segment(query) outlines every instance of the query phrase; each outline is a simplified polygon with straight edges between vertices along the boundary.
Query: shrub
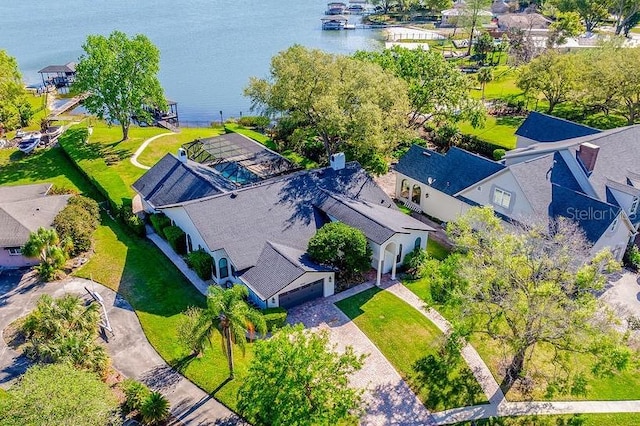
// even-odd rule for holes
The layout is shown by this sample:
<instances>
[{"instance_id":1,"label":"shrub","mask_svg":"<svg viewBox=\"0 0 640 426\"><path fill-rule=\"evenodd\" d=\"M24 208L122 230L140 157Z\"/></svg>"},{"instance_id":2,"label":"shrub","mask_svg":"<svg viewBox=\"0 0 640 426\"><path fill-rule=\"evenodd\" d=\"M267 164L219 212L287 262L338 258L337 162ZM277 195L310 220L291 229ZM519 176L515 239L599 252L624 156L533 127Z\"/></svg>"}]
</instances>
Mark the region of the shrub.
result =
<instances>
[{"instance_id":1,"label":"shrub","mask_svg":"<svg viewBox=\"0 0 640 426\"><path fill-rule=\"evenodd\" d=\"M82 252L88 251L91 247L93 233L97 228L100 222L99 209L98 205L94 200L81 196L75 196L69 199L69 204L56 215L53 225L61 240L68 238L72 241L72 247L70 254L74 256Z\"/></svg>"},{"instance_id":2,"label":"shrub","mask_svg":"<svg viewBox=\"0 0 640 426\"><path fill-rule=\"evenodd\" d=\"M238 124L244 127L251 127L264 128L270 125L270 119L265 116L244 116L238 119Z\"/></svg>"},{"instance_id":3,"label":"shrub","mask_svg":"<svg viewBox=\"0 0 640 426\"><path fill-rule=\"evenodd\" d=\"M169 226L162 229L165 235L168 242L175 252L179 254L186 254L186 236L184 232L177 226Z\"/></svg>"},{"instance_id":4,"label":"shrub","mask_svg":"<svg viewBox=\"0 0 640 426\"><path fill-rule=\"evenodd\" d=\"M152 214L149 218L152 226L157 234L163 238L166 239L164 232L164 228L171 226L171 220L165 215L161 213L157 214Z\"/></svg>"},{"instance_id":5,"label":"shrub","mask_svg":"<svg viewBox=\"0 0 640 426\"><path fill-rule=\"evenodd\" d=\"M275 330L284 326L286 322L287 316L287 311L283 308L269 308L262 310L263 316L267 326L267 331L271 332Z\"/></svg>"},{"instance_id":6,"label":"shrub","mask_svg":"<svg viewBox=\"0 0 640 426\"><path fill-rule=\"evenodd\" d=\"M418 279L422 277L424 272L423 267L426 261L430 259L430 257L426 250L423 250L419 248L416 248L405 256L404 262L403 264L406 269L407 273L411 279Z\"/></svg>"},{"instance_id":7,"label":"shrub","mask_svg":"<svg viewBox=\"0 0 640 426\"><path fill-rule=\"evenodd\" d=\"M635 270L640 269L640 249L635 244L631 244L627 249L624 256L624 265Z\"/></svg>"},{"instance_id":8,"label":"shrub","mask_svg":"<svg viewBox=\"0 0 640 426\"><path fill-rule=\"evenodd\" d=\"M129 208L125 208L122 212L123 217L122 218L124 222L137 236L144 237L146 234L146 230L144 220L134 213Z\"/></svg>"},{"instance_id":9,"label":"shrub","mask_svg":"<svg viewBox=\"0 0 640 426\"><path fill-rule=\"evenodd\" d=\"M506 153L506 150L504 149L495 149L493 152L493 158L495 161L499 161L503 159Z\"/></svg>"},{"instance_id":10,"label":"shrub","mask_svg":"<svg viewBox=\"0 0 640 426\"><path fill-rule=\"evenodd\" d=\"M151 392L149 396L145 399L140 408L140 412L144 424L149 425L156 425L165 420L169 415L169 403L166 397L165 397L159 392Z\"/></svg>"},{"instance_id":11,"label":"shrub","mask_svg":"<svg viewBox=\"0 0 640 426\"><path fill-rule=\"evenodd\" d=\"M121 384L121 388L125 396L123 407L127 413L140 410L145 400L150 396L151 392L149 388L144 384L136 380L127 377Z\"/></svg>"},{"instance_id":12,"label":"shrub","mask_svg":"<svg viewBox=\"0 0 640 426\"><path fill-rule=\"evenodd\" d=\"M212 269L213 261L212 257L206 252L202 249L188 253L187 262L188 266L196 272L198 276L204 280L211 278L211 273Z\"/></svg>"}]
</instances>

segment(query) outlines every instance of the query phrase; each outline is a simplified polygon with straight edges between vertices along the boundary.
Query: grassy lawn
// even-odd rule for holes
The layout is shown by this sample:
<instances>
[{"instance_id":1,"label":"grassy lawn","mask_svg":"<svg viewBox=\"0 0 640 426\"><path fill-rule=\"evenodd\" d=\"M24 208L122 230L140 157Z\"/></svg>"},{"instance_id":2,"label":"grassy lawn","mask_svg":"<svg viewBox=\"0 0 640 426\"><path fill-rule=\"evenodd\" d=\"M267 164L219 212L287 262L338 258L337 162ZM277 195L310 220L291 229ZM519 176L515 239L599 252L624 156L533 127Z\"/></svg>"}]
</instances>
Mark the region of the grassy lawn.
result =
<instances>
[{"instance_id":1,"label":"grassy lawn","mask_svg":"<svg viewBox=\"0 0 640 426\"><path fill-rule=\"evenodd\" d=\"M533 399L540 400L623 400L640 399L640 366L632 361L627 369L610 377L597 377L590 371L594 361L591 355L583 354L569 354L568 364L575 367L576 371L584 374L588 383L585 395L556 394L552 395L546 395L546 381L544 377L552 374L554 367L552 363L553 352L550 347L541 344L537 346L533 354L533 361L537 368L532 374L536 381L536 386L532 394ZM510 353L501 343L483 334L472 334L471 342L488 366L499 383L502 378L498 367L503 364ZM402 283L418 296L436 309L450 321L454 322L459 316L459 311L453 307L434 304L431 295L429 282L426 278L413 281L407 279ZM514 387L506 395L509 400L522 400L526 399L520 390Z\"/></svg>"},{"instance_id":2,"label":"grassy lawn","mask_svg":"<svg viewBox=\"0 0 640 426\"><path fill-rule=\"evenodd\" d=\"M437 354L444 339L443 334L422 314L392 294L376 287L341 301L336 304L374 343L397 370L428 408L436 411L461 406L486 402L486 398L477 382L459 354L450 354L439 366L429 362L429 356Z\"/></svg>"},{"instance_id":3,"label":"grassy lawn","mask_svg":"<svg viewBox=\"0 0 640 426\"><path fill-rule=\"evenodd\" d=\"M184 144L200 138L206 138L219 135L223 133L223 129L219 127L215 128L181 128L180 133L164 136L150 143L137 159L140 163L147 166L152 166L164 156L168 153L176 154L178 149ZM166 131L162 133L168 133Z\"/></svg>"},{"instance_id":4,"label":"grassy lawn","mask_svg":"<svg viewBox=\"0 0 640 426\"><path fill-rule=\"evenodd\" d=\"M480 128L473 128L469 122L461 122L458 127L462 133L476 136L483 140L503 147L506 149L511 149L515 148L516 142L516 137L515 133L517 129L524 120L524 117L501 117L487 116L484 127Z\"/></svg>"},{"instance_id":5,"label":"grassy lawn","mask_svg":"<svg viewBox=\"0 0 640 426\"><path fill-rule=\"evenodd\" d=\"M505 417L496 419L475 421L473 424L470 422L457 423L456 426L605 426L609 425L624 426L640 426L640 414L636 413L617 413L613 414L593 414L539 416Z\"/></svg>"},{"instance_id":6,"label":"grassy lawn","mask_svg":"<svg viewBox=\"0 0 640 426\"><path fill-rule=\"evenodd\" d=\"M177 325L185 309L190 306L203 306L205 299L182 275L153 244L146 240L134 236L119 224L104 216L102 224L95 233L95 255L75 275L97 281L122 294L134 308L149 341L166 361L177 368L188 378L209 393L215 392L214 396L230 407L235 409L237 390L247 373L247 369L252 355L252 349L250 344L244 357L240 351L235 351L236 371L236 379L226 383L228 373L226 359L221 349L217 335L213 340L213 347L207 347L202 358L191 358L179 340L177 333Z\"/></svg>"},{"instance_id":7,"label":"grassy lawn","mask_svg":"<svg viewBox=\"0 0 640 426\"><path fill-rule=\"evenodd\" d=\"M292 162L305 169L313 169L318 167L317 163L291 150L280 151L276 143L269 137L263 134L250 129L245 128L235 123L227 123L224 127L230 131L240 133L264 145L268 148L279 153Z\"/></svg>"},{"instance_id":8,"label":"grassy lawn","mask_svg":"<svg viewBox=\"0 0 640 426\"><path fill-rule=\"evenodd\" d=\"M427 246L426 250L431 256L439 260L442 260L448 256L450 252L447 248L430 237L427 242Z\"/></svg>"}]
</instances>

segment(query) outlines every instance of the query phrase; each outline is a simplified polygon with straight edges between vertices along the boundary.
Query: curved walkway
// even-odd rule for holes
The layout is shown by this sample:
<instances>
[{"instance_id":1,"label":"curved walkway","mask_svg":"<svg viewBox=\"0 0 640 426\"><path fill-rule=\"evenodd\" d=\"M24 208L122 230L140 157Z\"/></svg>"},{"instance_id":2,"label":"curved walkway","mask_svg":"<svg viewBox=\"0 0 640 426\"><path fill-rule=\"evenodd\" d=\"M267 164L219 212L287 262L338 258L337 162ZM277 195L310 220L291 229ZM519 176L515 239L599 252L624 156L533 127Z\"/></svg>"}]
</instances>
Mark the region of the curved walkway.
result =
<instances>
[{"instance_id":1,"label":"curved walkway","mask_svg":"<svg viewBox=\"0 0 640 426\"><path fill-rule=\"evenodd\" d=\"M126 376L135 378L144 382L153 389L160 391L170 400L172 414L184 425L229 425L244 424L235 414L170 367L164 361L146 339L135 312L125 299L113 291L99 284L84 279L72 278L61 281L43 284L34 279L33 272L21 279L3 271L0 275L0 386L6 387L29 367L29 362L22 356L7 346L1 335L6 326L18 318L25 315L34 308L40 295L47 294L57 297L70 293L88 296L84 287L97 291L103 298L114 334L108 333L103 337L114 367Z\"/></svg>"},{"instance_id":2,"label":"curved walkway","mask_svg":"<svg viewBox=\"0 0 640 426\"><path fill-rule=\"evenodd\" d=\"M149 144L155 140L162 137L171 135L175 135L175 133L171 132L169 133L165 133L154 136L144 141L140 146L134 153L130 159L131 163L135 166L142 169L147 170L151 168L142 164L138 162L138 158L140 154L144 151Z\"/></svg>"}]
</instances>

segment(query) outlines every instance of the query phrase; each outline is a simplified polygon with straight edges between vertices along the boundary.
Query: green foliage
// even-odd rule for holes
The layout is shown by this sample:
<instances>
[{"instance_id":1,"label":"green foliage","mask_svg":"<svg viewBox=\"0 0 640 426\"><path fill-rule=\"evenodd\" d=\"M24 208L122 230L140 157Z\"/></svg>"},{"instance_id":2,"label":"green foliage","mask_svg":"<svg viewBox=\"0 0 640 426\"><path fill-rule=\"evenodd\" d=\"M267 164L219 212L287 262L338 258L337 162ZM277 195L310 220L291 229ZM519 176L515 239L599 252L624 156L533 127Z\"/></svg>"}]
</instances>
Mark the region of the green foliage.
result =
<instances>
[{"instance_id":1,"label":"green foliage","mask_svg":"<svg viewBox=\"0 0 640 426\"><path fill-rule=\"evenodd\" d=\"M0 400L0 424L7 426L20 426L27 425L40 426L59 425L92 426L119 425L120 421L117 412L118 404L114 395L106 384L102 382L93 374L75 369L66 365L32 366L9 391L9 398L5 400Z\"/></svg>"},{"instance_id":2,"label":"green foliage","mask_svg":"<svg viewBox=\"0 0 640 426\"><path fill-rule=\"evenodd\" d=\"M640 249L634 244L628 245L628 247L624 255L624 259L623 259L625 266L629 267L637 271L640 267Z\"/></svg>"},{"instance_id":3,"label":"green foliage","mask_svg":"<svg viewBox=\"0 0 640 426\"><path fill-rule=\"evenodd\" d=\"M100 222L100 216L98 204L93 200L89 198L81 196L75 196L70 198L67 206L56 215L53 223L54 227L61 239L69 238L74 246L69 255L74 256L90 249L92 241L92 234L97 228Z\"/></svg>"},{"instance_id":4,"label":"green foliage","mask_svg":"<svg viewBox=\"0 0 640 426\"><path fill-rule=\"evenodd\" d=\"M138 236L143 237L146 235L146 229L144 220L139 216L133 212L131 208L127 206L121 210L121 217L124 223Z\"/></svg>"},{"instance_id":5,"label":"green foliage","mask_svg":"<svg viewBox=\"0 0 640 426\"><path fill-rule=\"evenodd\" d=\"M166 110L167 106L163 91L157 76L159 70L160 52L147 37L139 34L130 39L127 35L119 31L114 31L107 37L100 35L89 35L83 47L84 52L76 68L77 75L72 88L74 92L81 93L86 92L90 96L82 103L86 109L99 117L122 125L123 141L127 139L132 117L147 118L149 114L144 106Z\"/></svg>"},{"instance_id":6,"label":"green foliage","mask_svg":"<svg viewBox=\"0 0 640 426\"><path fill-rule=\"evenodd\" d=\"M68 256L63 249L60 239L55 229L45 229L41 227L36 231L30 233L28 240L22 248L23 255L30 257L38 257L41 263L35 267L39 274L46 282L54 279L57 273L63 266Z\"/></svg>"},{"instance_id":7,"label":"green foliage","mask_svg":"<svg viewBox=\"0 0 640 426\"><path fill-rule=\"evenodd\" d=\"M83 301L78 296L68 295L58 299L54 299L48 295L44 295L39 299L36 309L27 316L21 328L26 340L25 354L35 361L49 363L65 363L83 369L105 375L109 362L105 348L96 343L100 318L100 306L96 303L85 306Z\"/></svg>"},{"instance_id":8,"label":"green foliage","mask_svg":"<svg viewBox=\"0 0 640 426\"><path fill-rule=\"evenodd\" d=\"M547 41L548 47L552 47L566 43L567 38L578 36L581 32L582 28L582 24L579 13L574 12L559 12L555 20L549 27L549 37Z\"/></svg>"},{"instance_id":9,"label":"green foliage","mask_svg":"<svg viewBox=\"0 0 640 426\"><path fill-rule=\"evenodd\" d=\"M164 228L164 233L168 242L175 252L179 254L186 254L186 235L182 229L177 226L169 226Z\"/></svg>"},{"instance_id":10,"label":"green foliage","mask_svg":"<svg viewBox=\"0 0 640 426\"><path fill-rule=\"evenodd\" d=\"M287 311L283 308L278 307L276 308L271 308L263 309L262 312L266 325L267 331L272 332L278 329L283 327L286 323L287 315Z\"/></svg>"},{"instance_id":11,"label":"green foliage","mask_svg":"<svg viewBox=\"0 0 640 426\"><path fill-rule=\"evenodd\" d=\"M494 43L493 38L488 32L483 32L477 40L473 47L474 52L479 58L481 62L484 62L488 54L493 51L494 47Z\"/></svg>"},{"instance_id":12,"label":"green foliage","mask_svg":"<svg viewBox=\"0 0 640 426\"><path fill-rule=\"evenodd\" d=\"M150 389L143 383L128 377L120 385L125 397L123 407L126 413L129 413L133 411L139 411L145 401L151 393Z\"/></svg>"},{"instance_id":13,"label":"green foliage","mask_svg":"<svg viewBox=\"0 0 640 426\"><path fill-rule=\"evenodd\" d=\"M506 150L504 149L495 149L493 152L493 158L495 161L499 161L503 159L506 153Z\"/></svg>"},{"instance_id":14,"label":"green foliage","mask_svg":"<svg viewBox=\"0 0 640 426\"><path fill-rule=\"evenodd\" d=\"M327 332L313 333L304 332L303 326L299 325L295 327L287 326L275 333L271 339L256 342L255 356L248 375L238 393L238 410L256 426L298 424L313 425L334 425L347 420L356 421L363 408L362 391L349 387L349 376L362 368L364 356L357 356L349 345L343 354L337 353L334 347L330 346Z\"/></svg>"},{"instance_id":15,"label":"green foliage","mask_svg":"<svg viewBox=\"0 0 640 426\"><path fill-rule=\"evenodd\" d=\"M218 286L210 286L206 308L199 308L191 307L185 313L185 318L178 327L182 340L193 352L198 353L202 352L207 342L212 345L212 336L217 331L221 334L223 346L229 366L230 378L234 378L234 369L232 344L236 344L245 352L247 333L252 334L256 331L261 334L266 334L266 326L265 321L261 313L247 304L248 291L246 287L239 285L235 285L230 289L224 289Z\"/></svg>"},{"instance_id":16,"label":"green foliage","mask_svg":"<svg viewBox=\"0 0 640 426\"><path fill-rule=\"evenodd\" d=\"M608 8L613 5L613 0L554 0L553 3L555 3L561 12L573 12L578 14L583 19L586 32L592 32L600 23L608 18L609 14Z\"/></svg>"},{"instance_id":17,"label":"green foliage","mask_svg":"<svg viewBox=\"0 0 640 426\"><path fill-rule=\"evenodd\" d=\"M423 250L419 248L416 248L405 256L404 261L404 267L406 268L406 272L411 279L418 279L422 277L424 273L423 268L424 264L430 259L430 257L426 250Z\"/></svg>"},{"instance_id":18,"label":"green foliage","mask_svg":"<svg viewBox=\"0 0 640 426\"><path fill-rule=\"evenodd\" d=\"M166 397L165 397L159 392L151 392L143 402L140 408L140 412L144 425L155 425L159 424L168 418L169 414L169 403Z\"/></svg>"},{"instance_id":19,"label":"green foliage","mask_svg":"<svg viewBox=\"0 0 640 426\"><path fill-rule=\"evenodd\" d=\"M240 126L249 127L263 128L268 127L271 121L269 117L263 116L244 116L238 119L238 123Z\"/></svg>"},{"instance_id":20,"label":"green foliage","mask_svg":"<svg viewBox=\"0 0 640 426\"><path fill-rule=\"evenodd\" d=\"M340 275L345 279L358 278L364 272L370 269L372 253L371 249L368 245L366 237L362 231L340 222L333 222L323 225L309 241L308 246L308 252L310 257L321 264L329 265L337 269Z\"/></svg>"},{"instance_id":21,"label":"green foliage","mask_svg":"<svg viewBox=\"0 0 640 426\"><path fill-rule=\"evenodd\" d=\"M406 119L410 110L405 83L374 64L367 64L349 57L331 54L295 45L273 57L271 63L270 79L252 78L245 90L245 95L251 99L252 106L269 116L284 115L294 124L293 128L312 129L323 144L326 156L339 151L349 152L351 160L358 160L366 170L379 170L378 160L389 156L399 142L411 135L406 126ZM375 160L375 165L369 162Z\"/></svg>"},{"instance_id":22,"label":"green foliage","mask_svg":"<svg viewBox=\"0 0 640 426\"><path fill-rule=\"evenodd\" d=\"M0 50L0 122L5 130L11 130L19 126L25 126L29 124L29 120L33 114L29 104L26 99L26 93L17 62L13 57L9 56L5 50Z\"/></svg>"},{"instance_id":23,"label":"green foliage","mask_svg":"<svg viewBox=\"0 0 640 426\"><path fill-rule=\"evenodd\" d=\"M196 272L201 279L206 280L211 278L211 274L213 262L212 258L204 249L200 249L195 251L190 252L187 256L187 262L188 266Z\"/></svg>"},{"instance_id":24,"label":"green foliage","mask_svg":"<svg viewBox=\"0 0 640 426\"><path fill-rule=\"evenodd\" d=\"M161 213L156 213L158 214L153 214L149 216L150 221L156 233L163 238L166 239L166 237L164 233L164 229L169 226L171 226L171 221L165 214Z\"/></svg>"}]
</instances>

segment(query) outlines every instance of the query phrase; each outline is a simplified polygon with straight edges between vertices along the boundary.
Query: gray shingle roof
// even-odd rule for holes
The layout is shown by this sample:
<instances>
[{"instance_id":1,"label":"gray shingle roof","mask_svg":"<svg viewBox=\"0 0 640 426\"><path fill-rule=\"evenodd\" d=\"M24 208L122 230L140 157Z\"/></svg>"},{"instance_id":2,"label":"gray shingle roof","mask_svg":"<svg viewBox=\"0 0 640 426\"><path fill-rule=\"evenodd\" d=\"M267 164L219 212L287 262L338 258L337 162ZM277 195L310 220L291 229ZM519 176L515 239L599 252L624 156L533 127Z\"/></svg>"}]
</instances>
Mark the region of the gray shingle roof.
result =
<instances>
[{"instance_id":1,"label":"gray shingle roof","mask_svg":"<svg viewBox=\"0 0 640 426\"><path fill-rule=\"evenodd\" d=\"M504 165L458 148L453 147L444 155L414 144L409 150L399 161L396 167L396 171L423 183L427 184L440 191L452 196L462 190L503 169Z\"/></svg>"},{"instance_id":2,"label":"gray shingle roof","mask_svg":"<svg viewBox=\"0 0 640 426\"><path fill-rule=\"evenodd\" d=\"M434 229L423 223L395 209L387 207L375 205L367 202L349 199L339 195L328 195L318 207L328 215L335 218L339 221L361 230L365 234L367 238L378 244L382 244L396 233L407 233L413 230L433 231Z\"/></svg>"},{"instance_id":3,"label":"gray shingle roof","mask_svg":"<svg viewBox=\"0 0 640 426\"><path fill-rule=\"evenodd\" d=\"M50 183L44 183L40 184L23 185L13 186L0 186L0 203L19 201L42 197L46 195L52 186Z\"/></svg>"},{"instance_id":4,"label":"gray shingle roof","mask_svg":"<svg viewBox=\"0 0 640 426\"><path fill-rule=\"evenodd\" d=\"M36 230L40 227L50 228L56 215L67 205L68 199L73 195L60 195L46 196L40 195L33 198L10 202L0 202L0 247L13 247L22 246L28 239L30 233Z\"/></svg>"},{"instance_id":5,"label":"gray shingle roof","mask_svg":"<svg viewBox=\"0 0 640 426\"><path fill-rule=\"evenodd\" d=\"M587 126L549 115L533 111L529 115L525 121L520 125L515 134L538 142L554 142L596 134L602 132L600 130Z\"/></svg>"},{"instance_id":6,"label":"gray shingle roof","mask_svg":"<svg viewBox=\"0 0 640 426\"><path fill-rule=\"evenodd\" d=\"M310 171L302 171L280 178L265 181L255 186L241 189L233 192L184 203L185 210L200 233L210 250L225 249L238 271L255 265L267 241L305 251L309 240L327 220L323 213L317 208L330 193L365 201L385 207L396 208L392 201L357 163L349 163L344 169L337 171L328 168Z\"/></svg>"},{"instance_id":7,"label":"gray shingle roof","mask_svg":"<svg viewBox=\"0 0 640 426\"><path fill-rule=\"evenodd\" d=\"M223 178L208 168L190 161L183 163L171 154L167 154L132 185L135 190L140 193L145 200L155 207L160 207L214 195L234 188Z\"/></svg>"},{"instance_id":8,"label":"gray shingle roof","mask_svg":"<svg viewBox=\"0 0 640 426\"><path fill-rule=\"evenodd\" d=\"M304 251L267 241L257 261L255 266L249 269L241 275L242 280L246 282L264 301L279 292L292 282L307 272L322 272L331 271L331 269L314 263L310 260Z\"/></svg>"},{"instance_id":9,"label":"gray shingle roof","mask_svg":"<svg viewBox=\"0 0 640 426\"><path fill-rule=\"evenodd\" d=\"M76 65L74 62L70 62L64 65L50 65L38 71L38 73L71 73L76 71Z\"/></svg>"}]
</instances>

